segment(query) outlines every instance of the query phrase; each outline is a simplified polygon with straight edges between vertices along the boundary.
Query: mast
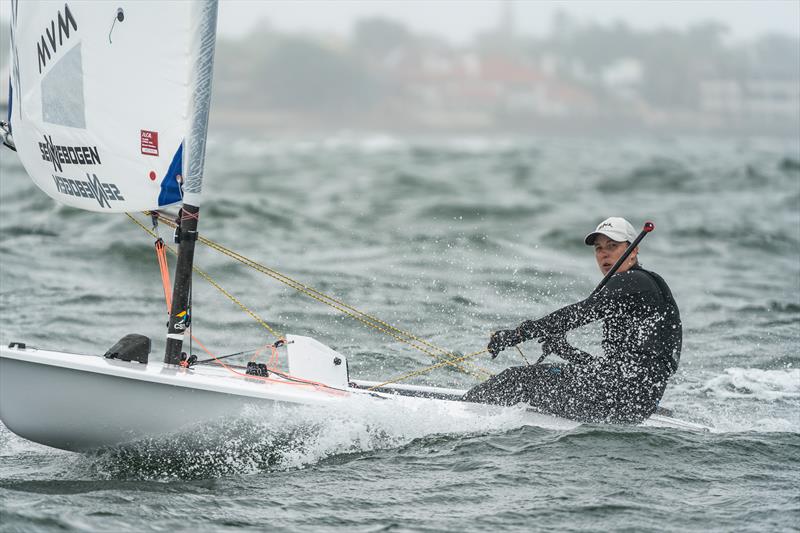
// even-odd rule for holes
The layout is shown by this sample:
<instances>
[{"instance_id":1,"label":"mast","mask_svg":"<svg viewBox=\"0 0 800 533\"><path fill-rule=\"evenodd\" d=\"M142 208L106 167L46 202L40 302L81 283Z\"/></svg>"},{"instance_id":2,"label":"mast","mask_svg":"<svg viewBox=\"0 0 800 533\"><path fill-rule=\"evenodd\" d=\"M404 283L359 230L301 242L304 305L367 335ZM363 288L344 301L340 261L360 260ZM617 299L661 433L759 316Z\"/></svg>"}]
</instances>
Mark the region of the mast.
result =
<instances>
[{"instance_id":1,"label":"mast","mask_svg":"<svg viewBox=\"0 0 800 533\"><path fill-rule=\"evenodd\" d=\"M180 363L183 341L191 320L191 311L189 307L193 261L201 201L202 183L210 105L217 18L217 0L203 0L196 4L197 15L194 19L198 26L192 45L196 51L191 86L194 91L190 110L191 120L188 135L185 141L183 201L177 233L179 240L178 255L168 329L164 363L176 365Z\"/></svg>"},{"instance_id":2,"label":"mast","mask_svg":"<svg viewBox=\"0 0 800 533\"><path fill-rule=\"evenodd\" d=\"M182 208L180 225L176 230L176 235L179 239L178 254L173 292L172 304L168 326L166 349L164 360L166 364L179 364L181 360L182 347L185 333L190 324L191 316L191 311L188 307L191 284L194 250L197 237L197 230L200 207L184 203Z\"/></svg>"}]
</instances>

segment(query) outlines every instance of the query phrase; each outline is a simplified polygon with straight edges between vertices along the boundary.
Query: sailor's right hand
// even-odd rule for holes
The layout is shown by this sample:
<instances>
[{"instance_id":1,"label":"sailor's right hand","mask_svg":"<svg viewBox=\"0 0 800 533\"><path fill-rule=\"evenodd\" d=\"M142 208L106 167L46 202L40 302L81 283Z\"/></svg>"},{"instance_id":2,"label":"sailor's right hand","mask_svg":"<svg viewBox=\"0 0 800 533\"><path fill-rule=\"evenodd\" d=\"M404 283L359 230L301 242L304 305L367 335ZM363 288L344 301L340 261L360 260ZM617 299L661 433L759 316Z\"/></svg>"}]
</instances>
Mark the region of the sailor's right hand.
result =
<instances>
[{"instance_id":1,"label":"sailor's right hand","mask_svg":"<svg viewBox=\"0 0 800 533\"><path fill-rule=\"evenodd\" d=\"M500 330L493 333L487 348L493 359L504 349L518 344L523 341L522 337L517 330Z\"/></svg>"},{"instance_id":2,"label":"sailor's right hand","mask_svg":"<svg viewBox=\"0 0 800 533\"><path fill-rule=\"evenodd\" d=\"M565 335L557 335L553 336L547 335L538 339L538 342L542 344L542 356L552 355L551 354L559 356L570 351L573 348L567 343Z\"/></svg>"}]
</instances>

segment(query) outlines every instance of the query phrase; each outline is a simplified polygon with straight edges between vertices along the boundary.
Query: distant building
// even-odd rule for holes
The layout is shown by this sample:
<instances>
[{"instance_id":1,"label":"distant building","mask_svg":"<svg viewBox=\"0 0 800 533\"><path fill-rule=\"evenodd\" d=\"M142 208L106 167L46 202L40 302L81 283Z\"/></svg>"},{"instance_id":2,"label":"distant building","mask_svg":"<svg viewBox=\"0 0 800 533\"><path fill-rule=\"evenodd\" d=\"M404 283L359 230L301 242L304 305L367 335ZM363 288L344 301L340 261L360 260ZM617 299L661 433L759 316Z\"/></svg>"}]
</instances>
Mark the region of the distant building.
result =
<instances>
[{"instance_id":1,"label":"distant building","mask_svg":"<svg viewBox=\"0 0 800 533\"><path fill-rule=\"evenodd\" d=\"M787 120L800 118L800 80L789 81L779 80L727 80L710 80L700 83L700 107L705 112L736 120Z\"/></svg>"}]
</instances>

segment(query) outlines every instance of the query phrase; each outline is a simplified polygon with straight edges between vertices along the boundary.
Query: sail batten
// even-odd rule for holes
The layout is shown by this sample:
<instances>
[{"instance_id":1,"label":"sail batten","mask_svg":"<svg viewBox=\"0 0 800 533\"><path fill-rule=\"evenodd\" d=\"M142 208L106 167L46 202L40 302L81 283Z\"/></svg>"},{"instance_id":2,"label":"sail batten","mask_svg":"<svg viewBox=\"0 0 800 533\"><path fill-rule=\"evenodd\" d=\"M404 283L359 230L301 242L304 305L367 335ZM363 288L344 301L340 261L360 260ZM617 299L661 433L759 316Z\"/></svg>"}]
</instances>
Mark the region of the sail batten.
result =
<instances>
[{"instance_id":1,"label":"sail batten","mask_svg":"<svg viewBox=\"0 0 800 533\"><path fill-rule=\"evenodd\" d=\"M121 0L117 2L75 1L63 2L14 2L11 22L12 54L11 85L14 101L10 123L19 156L28 174L37 186L60 203L91 211L120 212L150 210L183 201L182 183L199 201L210 99L216 20L216 0L193 2L170 2Z\"/></svg>"}]
</instances>

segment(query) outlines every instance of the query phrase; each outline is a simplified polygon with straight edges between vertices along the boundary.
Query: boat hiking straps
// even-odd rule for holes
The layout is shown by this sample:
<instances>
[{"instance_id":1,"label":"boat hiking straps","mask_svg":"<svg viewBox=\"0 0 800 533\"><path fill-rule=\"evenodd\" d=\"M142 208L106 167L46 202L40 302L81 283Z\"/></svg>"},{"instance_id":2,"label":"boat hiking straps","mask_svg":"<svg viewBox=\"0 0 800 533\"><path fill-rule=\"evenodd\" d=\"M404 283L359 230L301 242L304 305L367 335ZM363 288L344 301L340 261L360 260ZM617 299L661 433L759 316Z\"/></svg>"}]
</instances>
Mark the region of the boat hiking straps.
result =
<instances>
[{"instance_id":1,"label":"boat hiking straps","mask_svg":"<svg viewBox=\"0 0 800 533\"><path fill-rule=\"evenodd\" d=\"M471 368L467 368L459 362L453 353L430 342L420 338L409 332L398 328L374 316L359 310L333 297L323 293L275 270L260 264L201 235L196 238L205 245L253 269L274 279L319 302L331 307L371 328L375 329L436 359L463 372L469 374L478 379L484 379L493 375L489 371L473 363L467 363ZM176 225L172 220L157 212L144 212L151 216L157 216L159 220L172 227ZM206 278L210 282L219 288L214 282ZM145 229L139 222L130 217Z\"/></svg>"}]
</instances>

